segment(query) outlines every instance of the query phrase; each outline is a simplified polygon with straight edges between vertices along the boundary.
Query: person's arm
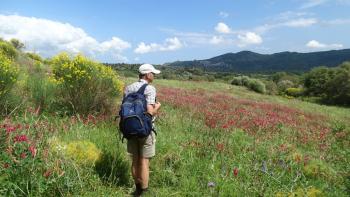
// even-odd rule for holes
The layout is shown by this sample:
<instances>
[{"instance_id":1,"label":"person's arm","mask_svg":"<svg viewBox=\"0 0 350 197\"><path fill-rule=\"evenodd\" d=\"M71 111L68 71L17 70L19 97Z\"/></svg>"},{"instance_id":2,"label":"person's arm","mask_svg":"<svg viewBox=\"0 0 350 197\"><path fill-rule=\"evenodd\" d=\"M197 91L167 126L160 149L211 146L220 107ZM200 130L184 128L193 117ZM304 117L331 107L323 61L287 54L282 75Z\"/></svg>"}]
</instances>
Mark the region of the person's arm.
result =
<instances>
[{"instance_id":1,"label":"person's arm","mask_svg":"<svg viewBox=\"0 0 350 197\"><path fill-rule=\"evenodd\" d=\"M147 107L147 112L151 115L153 116L157 114L159 109L161 105L159 102L154 103L156 104L148 104Z\"/></svg>"}]
</instances>

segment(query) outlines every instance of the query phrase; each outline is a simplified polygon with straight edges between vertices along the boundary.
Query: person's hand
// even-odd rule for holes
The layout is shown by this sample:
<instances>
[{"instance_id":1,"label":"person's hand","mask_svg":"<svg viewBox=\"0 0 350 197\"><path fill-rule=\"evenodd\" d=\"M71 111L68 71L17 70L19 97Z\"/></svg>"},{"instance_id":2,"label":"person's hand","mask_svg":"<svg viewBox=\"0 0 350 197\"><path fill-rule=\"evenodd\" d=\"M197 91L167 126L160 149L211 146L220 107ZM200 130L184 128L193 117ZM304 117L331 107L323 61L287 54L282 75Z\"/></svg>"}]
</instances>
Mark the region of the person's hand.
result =
<instances>
[{"instance_id":1,"label":"person's hand","mask_svg":"<svg viewBox=\"0 0 350 197\"><path fill-rule=\"evenodd\" d=\"M155 109L157 110L161 107L161 103L160 102L156 102L155 105Z\"/></svg>"}]
</instances>

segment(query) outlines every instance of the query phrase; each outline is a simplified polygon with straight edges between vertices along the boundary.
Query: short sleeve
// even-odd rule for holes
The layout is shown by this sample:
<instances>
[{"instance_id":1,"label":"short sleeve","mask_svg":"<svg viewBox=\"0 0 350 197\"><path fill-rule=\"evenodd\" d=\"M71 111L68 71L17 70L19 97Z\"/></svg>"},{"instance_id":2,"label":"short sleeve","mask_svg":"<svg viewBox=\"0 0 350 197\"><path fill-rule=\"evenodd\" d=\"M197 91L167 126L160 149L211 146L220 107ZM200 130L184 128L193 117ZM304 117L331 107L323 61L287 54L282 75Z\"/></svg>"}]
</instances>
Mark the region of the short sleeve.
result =
<instances>
[{"instance_id":1,"label":"short sleeve","mask_svg":"<svg viewBox=\"0 0 350 197\"><path fill-rule=\"evenodd\" d=\"M145 90L145 95L147 103L148 104L155 104L156 102L156 90L154 86L150 85L148 85Z\"/></svg>"}]
</instances>

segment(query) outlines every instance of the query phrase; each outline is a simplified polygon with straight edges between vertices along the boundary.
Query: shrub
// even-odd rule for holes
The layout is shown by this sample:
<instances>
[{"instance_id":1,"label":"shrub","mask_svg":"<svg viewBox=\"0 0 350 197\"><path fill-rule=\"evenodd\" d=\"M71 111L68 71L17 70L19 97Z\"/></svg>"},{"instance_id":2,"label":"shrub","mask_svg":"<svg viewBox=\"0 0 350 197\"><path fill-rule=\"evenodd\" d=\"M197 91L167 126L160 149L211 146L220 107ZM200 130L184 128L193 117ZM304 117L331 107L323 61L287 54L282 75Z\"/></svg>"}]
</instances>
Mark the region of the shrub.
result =
<instances>
[{"instance_id":1,"label":"shrub","mask_svg":"<svg viewBox=\"0 0 350 197\"><path fill-rule=\"evenodd\" d=\"M326 85L329 80L334 77L334 70L326 67L318 67L313 69L308 73L304 75L304 86L306 89L306 94L313 96L324 96L324 94L326 90Z\"/></svg>"},{"instance_id":2,"label":"shrub","mask_svg":"<svg viewBox=\"0 0 350 197\"><path fill-rule=\"evenodd\" d=\"M278 89L280 93L282 93L286 91L286 89L290 88L294 86L294 83L292 81L286 80L281 80L283 81L279 81L277 84Z\"/></svg>"},{"instance_id":3,"label":"shrub","mask_svg":"<svg viewBox=\"0 0 350 197\"><path fill-rule=\"evenodd\" d=\"M23 49L24 47L25 49L25 45L17 39L11 39L10 42L12 45L14 47L19 50Z\"/></svg>"},{"instance_id":4,"label":"shrub","mask_svg":"<svg viewBox=\"0 0 350 197\"><path fill-rule=\"evenodd\" d=\"M330 79L329 79L325 85L325 93L327 101L331 103L338 104L346 105L350 105L350 63L345 63L336 69L334 76Z\"/></svg>"},{"instance_id":5,"label":"shrub","mask_svg":"<svg viewBox=\"0 0 350 197\"><path fill-rule=\"evenodd\" d=\"M236 76L238 77L234 77L231 83L233 85L244 86L248 87L249 83L249 82L251 79L247 76Z\"/></svg>"},{"instance_id":6,"label":"shrub","mask_svg":"<svg viewBox=\"0 0 350 197\"><path fill-rule=\"evenodd\" d=\"M252 79L247 76L237 76L239 77L234 77L231 83L233 85L244 86L256 92L261 93L266 93L266 88L264 83L257 79Z\"/></svg>"},{"instance_id":7,"label":"shrub","mask_svg":"<svg viewBox=\"0 0 350 197\"><path fill-rule=\"evenodd\" d=\"M0 53L1 53L7 57L8 58L12 60L14 60L17 56L18 55L17 51L14 46L11 46L13 45L5 41L0 41Z\"/></svg>"},{"instance_id":8,"label":"shrub","mask_svg":"<svg viewBox=\"0 0 350 197\"><path fill-rule=\"evenodd\" d=\"M201 81L205 80L205 77L200 76L196 75L191 75L190 77L189 75L189 80L196 81Z\"/></svg>"},{"instance_id":9,"label":"shrub","mask_svg":"<svg viewBox=\"0 0 350 197\"><path fill-rule=\"evenodd\" d=\"M241 78L239 77L234 77L231 82L232 86L233 85L241 86L242 85L241 82Z\"/></svg>"},{"instance_id":10,"label":"shrub","mask_svg":"<svg viewBox=\"0 0 350 197\"><path fill-rule=\"evenodd\" d=\"M304 76L304 81L305 93L306 95L319 97L321 101L328 103L335 104L346 105L350 105L350 62L344 62L344 63L335 68L319 67L312 70Z\"/></svg>"},{"instance_id":11,"label":"shrub","mask_svg":"<svg viewBox=\"0 0 350 197\"><path fill-rule=\"evenodd\" d=\"M91 142L87 141L75 141L68 143L66 147L66 152L65 154L70 158L79 164L87 165L90 166L94 166L96 161L100 158L100 154L101 152L96 146L96 145Z\"/></svg>"},{"instance_id":12,"label":"shrub","mask_svg":"<svg viewBox=\"0 0 350 197\"><path fill-rule=\"evenodd\" d=\"M248 88L256 92L264 94L265 92L266 94L266 88L264 83L257 79L250 79L248 83Z\"/></svg>"},{"instance_id":13,"label":"shrub","mask_svg":"<svg viewBox=\"0 0 350 197\"><path fill-rule=\"evenodd\" d=\"M43 62L43 60L40 55L39 55L35 53L26 53L26 55L30 58L39 62Z\"/></svg>"},{"instance_id":14,"label":"shrub","mask_svg":"<svg viewBox=\"0 0 350 197\"><path fill-rule=\"evenodd\" d=\"M18 70L17 68L11 60L1 53L0 54L0 109L1 107L0 112L3 113L4 108L5 110L6 101L7 101L6 97L13 86L16 83L18 74Z\"/></svg>"},{"instance_id":15,"label":"shrub","mask_svg":"<svg viewBox=\"0 0 350 197\"><path fill-rule=\"evenodd\" d=\"M318 178L320 177L329 180L331 180L335 178L334 176L335 174L334 170L325 163L319 160L312 160L306 165L305 165L303 169L303 174L304 172L305 176L312 178Z\"/></svg>"},{"instance_id":16,"label":"shrub","mask_svg":"<svg viewBox=\"0 0 350 197\"><path fill-rule=\"evenodd\" d=\"M249 85L250 78L247 76L243 76L241 77L242 83L242 85L248 87Z\"/></svg>"},{"instance_id":17,"label":"shrub","mask_svg":"<svg viewBox=\"0 0 350 197\"><path fill-rule=\"evenodd\" d=\"M162 76L161 75L162 79L176 79L176 75L169 72L164 73L161 74ZM134 76L136 75L131 75Z\"/></svg>"},{"instance_id":18,"label":"shrub","mask_svg":"<svg viewBox=\"0 0 350 197\"><path fill-rule=\"evenodd\" d=\"M100 159L101 155L101 150L98 149L95 144L89 141L84 140L82 141L76 140L78 141L64 142L61 141L55 137L54 137L49 140L49 143L52 151L57 155L63 156L64 158L69 159L80 165L93 166L94 166L96 162Z\"/></svg>"},{"instance_id":19,"label":"shrub","mask_svg":"<svg viewBox=\"0 0 350 197\"><path fill-rule=\"evenodd\" d=\"M265 86L266 88L266 92L271 95L275 95L278 94L278 88L276 83L272 81L264 81Z\"/></svg>"},{"instance_id":20,"label":"shrub","mask_svg":"<svg viewBox=\"0 0 350 197\"><path fill-rule=\"evenodd\" d=\"M231 83L233 85L242 86L243 85L242 80L242 76L237 76L239 77L234 77Z\"/></svg>"},{"instance_id":21,"label":"shrub","mask_svg":"<svg viewBox=\"0 0 350 197\"><path fill-rule=\"evenodd\" d=\"M210 82L214 82L215 81L215 77L213 75L209 75L208 77L207 75L207 80Z\"/></svg>"},{"instance_id":22,"label":"shrub","mask_svg":"<svg viewBox=\"0 0 350 197\"><path fill-rule=\"evenodd\" d=\"M287 88L286 91L285 91L288 96L298 97L303 95L303 89L301 88Z\"/></svg>"},{"instance_id":23,"label":"shrub","mask_svg":"<svg viewBox=\"0 0 350 197\"><path fill-rule=\"evenodd\" d=\"M60 87L60 97L62 105L69 113L74 113L87 114L91 112L110 112L113 108L116 96L120 95L123 89L123 85L115 71L108 67L88 59L81 55L78 55L72 59L65 53L61 53L52 59L53 73L52 80Z\"/></svg>"},{"instance_id":24,"label":"shrub","mask_svg":"<svg viewBox=\"0 0 350 197\"><path fill-rule=\"evenodd\" d=\"M38 62L36 63L37 68L34 70L37 72L29 73L30 74L25 76L25 89L27 93L28 97L28 99L31 103L30 105L35 107L36 109L40 109L40 112L45 111L54 110L55 98L57 91L57 85L54 83L46 76L45 69L41 68L41 64Z\"/></svg>"},{"instance_id":25,"label":"shrub","mask_svg":"<svg viewBox=\"0 0 350 197\"><path fill-rule=\"evenodd\" d=\"M276 83L277 83L285 77L287 76L287 73L285 72L277 72L271 76L273 82L274 81Z\"/></svg>"}]
</instances>

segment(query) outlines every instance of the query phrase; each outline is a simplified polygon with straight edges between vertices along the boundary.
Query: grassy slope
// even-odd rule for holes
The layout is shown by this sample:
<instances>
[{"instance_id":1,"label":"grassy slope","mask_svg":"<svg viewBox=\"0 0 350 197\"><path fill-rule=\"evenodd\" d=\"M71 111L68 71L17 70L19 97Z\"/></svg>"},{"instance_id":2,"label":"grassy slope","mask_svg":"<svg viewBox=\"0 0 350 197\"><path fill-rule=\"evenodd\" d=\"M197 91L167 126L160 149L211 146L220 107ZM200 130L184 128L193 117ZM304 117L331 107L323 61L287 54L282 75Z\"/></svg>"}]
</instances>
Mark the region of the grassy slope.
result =
<instances>
[{"instance_id":1,"label":"grassy slope","mask_svg":"<svg viewBox=\"0 0 350 197\"><path fill-rule=\"evenodd\" d=\"M237 129L232 130L232 132L226 133L219 130L212 130L205 126L202 120L188 111L163 104L162 109L162 115L158 118L157 155L151 162L151 178L150 185L152 189L150 196L243 196L274 195L278 192L288 192L303 188L307 190L314 186L328 196L347 196L344 186L337 185L337 181L332 179L308 179L303 176L299 177L298 172L302 167L291 163L291 173L275 166L273 161L283 158L287 160L288 155L279 155L274 149L289 139L285 136L294 135L291 131L285 130L277 135L270 141L256 143L254 138ZM107 125L89 130L82 128L61 136L66 139L88 139L95 143L107 156L107 161L112 160L112 163L108 162L102 167L107 169L116 166L123 169L123 173L114 176L130 176L126 179L116 184L111 181L101 182L97 179L92 181L94 189L89 189L82 195L91 196L98 194L125 196L131 191L131 178L127 169L130 162L125 153L125 145L116 136L115 127ZM165 86L195 89L199 88L211 91L219 91L228 92L236 97L283 104L307 111L328 115L337 120L350 119L350 109L325 106L295 100L291 100L280 97L255 94L243 88L220 83L198 82L187 82L158 80L154 86ZM299 147L294 143L291 150L306 153L317 158L318 152L310 149L306 146ZM333 169L348 172L345 161L349 159L347 151L345 159L331 164ZM217 151L216 143L224 144L224 151ZM263 172L261 168L265 161L267 169L274 174ZM234 176L232 172L234 168L239 169L238 177ZM212 188L207 187L208 182L214 182L216 186ZM129 78L127 82L134 81Z\"/></svg>"},{"instance_id":2,"label":"grassy slope","mask_svg":"<svg viewBox=\"0 0 350 197\"><path fill-rule=\"evenodd\" d=\"M338 120L340 119L345 120L350 122L350 108L346 108L333 106L321 105L299 100L295 99L290 99L279 96L264 95L253 92L244 87L239 86L235 86L228 84L217 82L194 82L188 81L166 80L158 80L154 83L157 85L162 85L172 87L179 87L189 89L203 89L211 91L218 91L232 94L234 97L266 102L276 103L285 105L289 106L309 112L325 114L329 115L329 116ZM127 80L130 81L130 79Z\"/></svg>"},{"instance_id":3,"label":"grassy slope","mask_svg":"<svg viewBox=\"0 0 350 197\"><path fill-rule=\"evenodd\" d=\"M326 196L346 196L349 191L349 183L345 189L331 173L330 178L309 179L298 175L299 165L291 164L291 172L287 172L275 165L274 161L282 158L286 160L289 155L281 155L274 150L281 144L288 142L288 136L293 135L293 131L284 130L269 141L264 141L257 143L255 138L238 129L233 129L228 132L224 132L219 129L209 129L200 117L187 110L171 106L164 101L162 107L162 113L157 122L158 133L157 140L157 155L151 162L151 196L257 196L261 195L272 196L279 192L286 192L294 191L298 188L309 188L313 186L323 191ZM94 142L102 152L102 158L94 169L81 169L80 176L76 177L76 182L80 182L87 186L83 193L73 193L79 196L125 196L132 191L132 184L129 167L131 162L125 152L127 144L121 142L117 135L117 129L114 122L106 122L95 127L78 124L69 130L56 133L61 140L68 142L74 140L88 140ZM190 89L201 89L208 91L229 93L234 97L245 99L282 104L309 112L327 115L334 121L339 120L350 123L350 108L324 106L296 100L292 100L281 97L257 94L244 88L216 82L196 82L169 80L156 80L154 85ZM348 179L349 175L349 151L344 147L335 146L330 152L324 153L329 164L334 170L342 172L341 176ZM310 148L310 146L291 143L292 151L299 151L303 154L308 154L314 157L320 156L319 152ZM265 162L268 172L264 172L260 169ZM208 182L214 182L216 186L211 188L207 187ZM218 151L217 144L223 144L223 151ZM137 79L128 78L124 80L129 83ZM233 171L236 167L239 171L235 177ZM100 177L107 174L109 177ZM51 121L62 121L59 119Z\"/></svg>"}]
</instances>

